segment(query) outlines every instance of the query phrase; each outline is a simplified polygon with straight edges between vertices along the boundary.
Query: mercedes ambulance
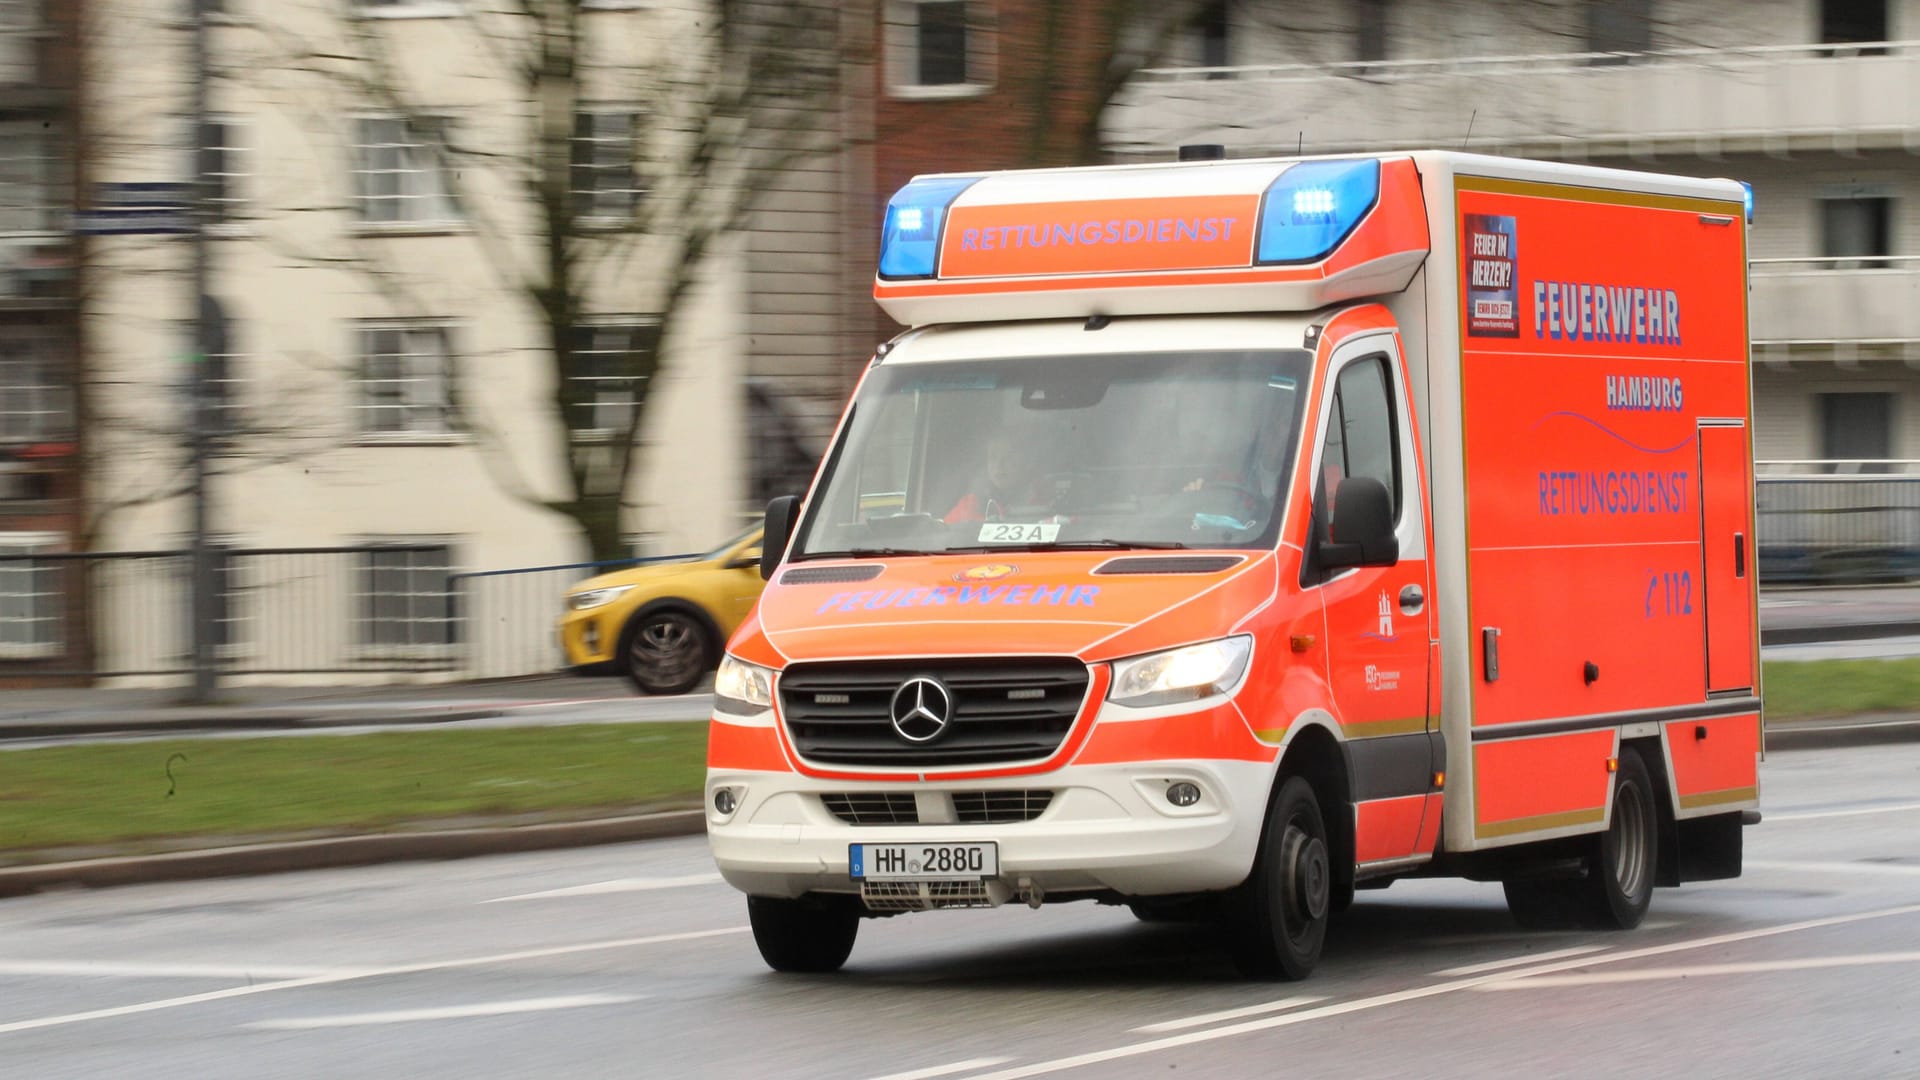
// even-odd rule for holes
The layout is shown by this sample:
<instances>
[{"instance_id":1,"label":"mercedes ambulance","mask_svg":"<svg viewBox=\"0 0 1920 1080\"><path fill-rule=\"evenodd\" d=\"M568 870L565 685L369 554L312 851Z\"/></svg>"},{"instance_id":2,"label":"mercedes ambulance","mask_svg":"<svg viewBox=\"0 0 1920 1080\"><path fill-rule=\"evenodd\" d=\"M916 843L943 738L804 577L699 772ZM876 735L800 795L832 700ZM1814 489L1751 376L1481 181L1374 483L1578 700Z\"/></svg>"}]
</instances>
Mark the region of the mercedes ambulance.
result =
<instances>
[{"instance_id":1,"label":"mercedes ambulance","mask_svg":"<svg viewBox=\"0 0 1920 1080\"><path fill-rule=\"evenodd\" d=\"M1301 978L1316 964L1331 917L1360 890L1428 874L1497 882L1522 925L1636 926L1655 886L1738 875L1743 821L1756 818L1760 726L1744 191L1739 183L1439 152L920 176L889 201L874 296L906 329L872 358L808 494L768 506L763 595L718 669L705 794L710 848L725 879L745 894L757 947L775 970L831 971L845 963L862 918L931 909L1087 899L1128 905L1142 918L1211 920L1245 973Z\"/></svg>"}]
</instances>

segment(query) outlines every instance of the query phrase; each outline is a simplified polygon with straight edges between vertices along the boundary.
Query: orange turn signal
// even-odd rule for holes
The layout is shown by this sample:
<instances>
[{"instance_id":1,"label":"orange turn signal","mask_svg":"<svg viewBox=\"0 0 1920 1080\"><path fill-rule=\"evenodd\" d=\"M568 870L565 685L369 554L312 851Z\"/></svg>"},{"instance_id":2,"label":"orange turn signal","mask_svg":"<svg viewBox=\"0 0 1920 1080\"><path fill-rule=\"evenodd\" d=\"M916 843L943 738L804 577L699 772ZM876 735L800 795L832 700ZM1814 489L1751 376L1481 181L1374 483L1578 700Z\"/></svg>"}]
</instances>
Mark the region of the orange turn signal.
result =
<instances>
[{"instance_id":1,"label":"orange turn signal","mask_svg":"<svg viewBox=\"0 0 1920 1080\"><path fill-rule=\"evenodd\" d=\"M1606 769L1609 774L1617 772L1618 766L1618 759L1611 757L1606 760Z\"/></svg>"},{"instance_id":2,"label":"orange turn signal","mask_svg":"<svg viewBox=\"0 0 1920 1080\"><path fill-rule=\"evenodd\" d=\"M1435 771L1432 776L1432 785L1433 789L1438 790L1444 789L1446 776L1445 771Z\"/></svg>"},{"instance_id":3,"label":"orange turn signal","mask_svg":"<svg viewBox=\"0 0 1920 1080\"><path fill-rule=\"evenodd\" d=\"M1312 647L1316 639L1314 635L1293 635L1290 639L1291 650L1296 653L1304 653Z\"/></svg>"}]
</instances>

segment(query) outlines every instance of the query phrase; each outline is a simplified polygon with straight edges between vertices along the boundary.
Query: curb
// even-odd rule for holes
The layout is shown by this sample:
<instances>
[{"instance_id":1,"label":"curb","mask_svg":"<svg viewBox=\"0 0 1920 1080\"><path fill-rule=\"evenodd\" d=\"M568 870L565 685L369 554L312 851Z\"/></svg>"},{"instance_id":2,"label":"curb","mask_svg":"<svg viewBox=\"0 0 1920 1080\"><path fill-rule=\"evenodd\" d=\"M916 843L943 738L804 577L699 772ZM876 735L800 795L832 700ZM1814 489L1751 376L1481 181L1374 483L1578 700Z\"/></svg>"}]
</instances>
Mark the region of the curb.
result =
<instances>
[{"instance_id":1,"label":"curb","mask_svg":"<svg viewBox=\"0 0 1920 1080\"><path fill-rule=\"evenodd\" d=\"M1764 746L1767 752L1788 751L1895 744L1920 741L1920 717L1902 717L1893 718L1837 720L1810 723L1802 722L1766 727L1763 732Z\"/></svg>"},{"instance_id":2,"label":"curb","mask_svg":"<svg viewBox=\"0 0 1920 1080\"><path fill-rule=\"evenodd\" d=\"M1865 641L1891 637L1920 636L1920 621L1883 621L1879 622L1848 624L1761 627L1760 640L1762 646L1816 644L1839 642Z\"/></svg>"},{"instance_id":3,"label":"curb","mask_svg":"<svg viewBox=\"0 0 1920 1080\"><path fill-rule=\"evenodd\" d=\"M489 708L430 712L400 713L374 710L365 715L267 714L255 713L231 715L132 718L92 722L33 721L0 723L0 741L175 733L188 734L212 732L310 730L356 726L379 727L421 726L442 723L499 718L507 714L503 709Z\"/></svg>"},{"instance_id":4,"label":"curb","mask_svg":"<svg viewBox=\"0 0 1920 1080\"><path fill-rule=\"evenodd\" d=\"M330 838L0 868L0 897L25 895L60 888L96 888L123 885L369 865L389 862L439 860L697 835L705 832L705 809L696 808L574 822Z\"/></svg>"}]
</instances>

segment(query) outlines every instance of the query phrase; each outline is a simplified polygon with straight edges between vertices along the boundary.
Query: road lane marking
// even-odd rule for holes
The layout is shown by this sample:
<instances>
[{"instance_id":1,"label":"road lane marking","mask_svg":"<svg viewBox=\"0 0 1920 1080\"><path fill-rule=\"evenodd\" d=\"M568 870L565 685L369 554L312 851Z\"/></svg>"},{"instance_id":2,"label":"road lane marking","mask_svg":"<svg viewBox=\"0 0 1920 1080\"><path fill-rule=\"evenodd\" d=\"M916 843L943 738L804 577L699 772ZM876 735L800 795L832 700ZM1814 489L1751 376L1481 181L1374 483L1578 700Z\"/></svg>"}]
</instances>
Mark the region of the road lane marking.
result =
<instances>
[{"instance_id":1,"label":"road lane marking","mask_svg":"<svg viewBox=\"0 0 1920 1080\"><path fill-rule=\"evenodd\" d=\"M277 981L127 1005L0 1024L0 1035L176 1008L258 994L374 978L483 966L558 956L699 939L750 932L747 926L592 942L441 961L363 969Z\"/></svg>"},{"instance_id":2,"label":"road lane marking","mask_svg":"<svg viewBox=\"0 0 1920 1080\"><path fill-rule=\"evenodd\" d=\"M602 994L549 997L442 1007L258 1021L243 1026L263 1030L301 1030L390 1024L504 1015L621 1004L640 1000L639 996Z\"/></svg>"},{"instance_id":3,"label":"road lane marking","mask_svg":"<svg viewBox=\"0 0 1920 1080\"><path fill-rule=\"evenodd\" d=\"M1438 971L1432 974L1442 977L1453 977L1473 975L1533 963L1544 962L1603 951L1609 946L1587 945L1572 947L1541 953L1512 957Z\"/></svg>"},{"instance_id":4,"label":"road lane marking","mask_svg":"<svg viewBox=\"0 0 1920 1080\"><path fill-rule=\"evenodd\" d=\"M1769 870L1802 873L1825 873L1911 876L1920 875L1920 865L1868 862L1820 861L1745 860L1745 867L1758 870Z\"/></svg>"},{"instance_id":5,"label":"road lane marking","mask_svg":"<svg viewBox=\"0 0 1920 1080\"><path fill-rule=\"evenodd\" d=\"M1133 1028L1132 1032L1149 1034L1172 1031L1279 1011L1326 1000L1323 996L1296 996L1265 1003L1182 1018Z\"/></svg>"},{"instance_id":6,"label":"road lane marking","mask_svg":"<svg viewBox=\"0 0 1920 1080\"><path fill-rule=\"evenodd\" d=\"M1485 992L1625 983L1721 975L1748 974L1907 963L1920 963L1920 951L1713 964L1682 967L1666 967L1575 975L1550 975L1516 978L1474 987L1475 991Z\"/></svg>"},{"instance_id":7,"label":"road lane marking","mask_svg":"<svg viewBox=\"0 0 1920 1080\"><path fill-rule=\"evenodd\" d=\"M0 960L0 975L142 978L180 978L237 979L256 978L277 980L346 973L352 969L336 967L293 966L272 964L250 965L243 964L153 963L95 960Z\"/></svg>"},{"instance_id":8,"label":"road lane marking","mask_svg":"<svg viewBox=\"0 0 1920 1080\"><path fill-rule=\"evenodd\" d=\"M1821 918L1602 955L1573 958L1513 971L1486 974L1237 1023L1229 1026L1184 1033L990 1073L976 1074L968 1080L1014 1080L1070 1070L1192 1045L1290 1026L1462 991L1493 982L1723 945L1819 928L1920 913L1920 903Z\"/></svg>"},{"instance_id":9,"label":"road lane marking","mask_svg":"<svg viewBox=\"0 0 1920 1080\"><path fill-rule=\"evenodd\" d=\"M1813 820L1901 812L1908 812L1920 810L1920 802L1851 809L1803 812L1793 813L1767 813L1763 815L1762 824L1777 822Z\"/></svg>"},{"instance_id":10,"label":"road lane marking","mask_svg":"<svg viewBox=\"0 0 1920 1080\"><path fill-rule=\"evenodd\" d=\"M618 879L602 882L484 900L479 903L495 903L664 889L705 885L721 883L723 879L717 872L691 875L647 879L637 878Z\"/></svg>"},{"instance_id":11,"label":"road lane marking","mask_svg":"<svg viewBox=\"0 0 1920 1080\"><path fill-rule=\"evenodd\" d=\"M943 1065L889 1074L872 1080L929 1080L975 1069L989 1067L1005 1063L1014 1059L1003 1057L996 1058L980 1058Z\"/></svg>"}]
</instances>

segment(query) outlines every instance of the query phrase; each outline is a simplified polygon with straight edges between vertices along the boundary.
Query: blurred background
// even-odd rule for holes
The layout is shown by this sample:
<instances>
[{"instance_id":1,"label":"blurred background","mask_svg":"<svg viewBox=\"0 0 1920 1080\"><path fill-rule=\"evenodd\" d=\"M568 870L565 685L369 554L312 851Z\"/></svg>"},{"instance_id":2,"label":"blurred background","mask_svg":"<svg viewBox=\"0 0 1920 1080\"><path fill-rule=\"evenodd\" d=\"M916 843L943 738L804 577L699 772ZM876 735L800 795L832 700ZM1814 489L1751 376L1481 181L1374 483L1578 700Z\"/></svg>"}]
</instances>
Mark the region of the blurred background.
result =
<instances>
[{"instance_id":1,"label":"blurred background","mask_svg":"<svg viewBox=\"0 0 1920 1080\"><path fill-rule=\"evenodd\" d=\"M1762 587L1853 586L1920 621L1915 593L1885 591L1920 576L1920 39L1920 0L1329 0L784 0L0 0L0 685L314 685L523 676L567 666L554 627L567 588L598 572L707 550L751 528L769 496L802 490L871 349L898 330L869 299L886 197L916 173L1171 159L1182 144L1220 144L1229 157L1441 147L1746 180L1754 191L1751 282Z\"/></svg>"}]
</instances>

